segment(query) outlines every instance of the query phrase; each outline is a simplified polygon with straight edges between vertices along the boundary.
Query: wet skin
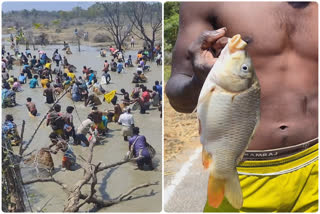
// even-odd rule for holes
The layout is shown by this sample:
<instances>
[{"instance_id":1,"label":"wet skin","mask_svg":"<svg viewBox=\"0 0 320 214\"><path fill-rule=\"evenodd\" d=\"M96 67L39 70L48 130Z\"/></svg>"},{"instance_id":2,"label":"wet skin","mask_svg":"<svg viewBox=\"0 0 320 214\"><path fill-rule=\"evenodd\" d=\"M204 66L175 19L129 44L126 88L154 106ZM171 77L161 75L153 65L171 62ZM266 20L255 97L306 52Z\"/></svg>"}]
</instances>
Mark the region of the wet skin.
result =
<instances>
[{"instance_id":1,"label":"wet skin","mask_svg":"<svg viewBox=\"0 0 320 214\"><path fill-rule=\"evenodd\" d=\"M294 3L278 2L266 3L252 2L248 3L242 2L230 3L182 3L180 10L180 28L173 55L172 74L166 86L166 92L172 106L179 112L192 112L196 105L203 82L220 51L226 43L227 38L239 33L249 44L247 50L252 59L261 87L261 118L259 126L248 149L257 150L280 148L298 144L318 137L318 25L318 14L317 3ZM220 29L225 26L227 30Z\"/></svg>"}]
</instances>

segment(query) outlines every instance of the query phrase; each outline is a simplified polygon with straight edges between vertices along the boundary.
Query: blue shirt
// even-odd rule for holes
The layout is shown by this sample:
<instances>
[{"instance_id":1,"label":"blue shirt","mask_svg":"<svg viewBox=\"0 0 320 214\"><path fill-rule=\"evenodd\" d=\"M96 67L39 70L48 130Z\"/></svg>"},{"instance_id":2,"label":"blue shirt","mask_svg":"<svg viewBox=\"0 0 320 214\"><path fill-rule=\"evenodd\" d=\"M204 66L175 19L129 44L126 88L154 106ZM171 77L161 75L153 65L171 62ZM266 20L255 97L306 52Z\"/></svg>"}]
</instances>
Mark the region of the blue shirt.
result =
<instances>
[{"instance_id":1,"label":"blue shirt","mask_svg":"<svg viewBox=\"0 0 320 214\"><path fill-rule=\"evenodd\" d=\"M47 57L46 54L42 54L41 59L42 60L46 60Z\"/></svg>"},{"instance_id":2,"label":"blue shirt","mask_svg":"<svg viewBox=\"0 0 320 214\"><path fill-rule=\"evenodd\" d=\"M33 58L31 61L30 61L32 66L34 66L37 62L37 60Z\"/></svg>"},{"instance_id":3,"label":"blue shirt","mask_svg":"<svg viewBox=\"0 0 320 214\"><path fill-rule=\"evenodd\" d=\"M30 88L35 88L37 84L39 86L37 79L34 79L34 78L30 80L29 84Z\"/></svg>"},{"instance_id":4,"label":"blue shirt","mask_svg":"<svg viewBox=\"0 0 320 214\"><path fill-rule=\"evenodd\" d=\"M121 73L119 72L121 72L123 68L123 64L122 63L118 63L117 68L117 72Z\"/></svg>"},{"instance_id":5,"label":"blue shirt","mask_svg":"<svg viewBox=\"0 0 320 214\"><path fill-rule=\"evenodd\" d=\"M162 99L162 86L160 85L156 85L157 92L159 93L160 99Z\"/></svg>"},{"instance_id":6,"label":"blue shirt","mask_svg":"<svg viewBox=\"0 0 320 214\"><path fill-rule=\"evenodd\" d=\"M18 78L19 82L24 82L26 78L26 76L22 75L21 74Z\"/></svg>"},{"instance_id":7,"label":"blue shirt","mask_svg":"<svg viewBox=\"0 0 320 214\"><path fill-rule=\"evenodd\" d=\"M16 128L16 124L10 121L5 121L3 125L2 126L2 136L4 136L10 132L12 130Z\"/></svg>"},{"instance_id":8,"label":"blue shirt","mask_svg":"<svg viewBox=\"0 0 320 214\"><path fill-rule=\"evenodd\" d=\"M91 82L94 78L95 75L93 74L95 73L91 73L89 77L89 81L91 84Z\"/></svg>"},{"instance_id":9,"label":"blue shirt","mask_svg":"<svg viewBox=\"0 0 320 214\"><path fill-rule=\"evenodd\" d=\"M30 67L28 64L24 64L26 65L23 65L23 70Z\"/></svg>"}]
</instances>

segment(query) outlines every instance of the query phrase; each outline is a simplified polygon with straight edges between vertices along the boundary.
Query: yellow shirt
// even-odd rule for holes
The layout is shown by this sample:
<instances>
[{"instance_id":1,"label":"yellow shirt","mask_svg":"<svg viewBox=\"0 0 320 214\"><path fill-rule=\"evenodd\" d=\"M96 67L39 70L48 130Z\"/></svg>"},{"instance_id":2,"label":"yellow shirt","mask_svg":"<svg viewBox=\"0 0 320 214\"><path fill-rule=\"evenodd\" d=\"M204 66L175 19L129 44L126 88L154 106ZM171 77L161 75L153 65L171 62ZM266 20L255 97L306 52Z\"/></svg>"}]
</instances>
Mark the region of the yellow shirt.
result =
<instances>
[{"instance_id":1,"label":"yellow shirt","mask_svg":"<svg viewBox=\"0 0 320 214\"><path fill-rule=\"evenodd\" d=\"M69 73L71 72L67 73L67 74L72 80L73 82L75 78L75 74L73 73Z\"/></svg>"},{"instance_id":2,"label":"yellow shirt","mask_svg":"<svg viewBox=\"0 0 320 214\"><path fill-rule=\"evenodd\" d=\"M51 63L46 63L45 66L45 68L51 69Z\"/></svg>"}]
</instances>

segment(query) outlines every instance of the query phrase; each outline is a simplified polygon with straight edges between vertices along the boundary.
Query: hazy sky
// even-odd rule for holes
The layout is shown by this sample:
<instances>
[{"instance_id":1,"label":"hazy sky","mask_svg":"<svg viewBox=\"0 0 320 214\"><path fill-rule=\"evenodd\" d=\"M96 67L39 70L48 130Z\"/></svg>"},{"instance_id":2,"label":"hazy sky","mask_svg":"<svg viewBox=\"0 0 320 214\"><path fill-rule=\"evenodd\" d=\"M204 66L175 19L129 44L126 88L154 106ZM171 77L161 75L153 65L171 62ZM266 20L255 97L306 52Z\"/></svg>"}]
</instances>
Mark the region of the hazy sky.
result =
<instances>
[{"instance_id":1,"label":"hazy sky","mask_svg":"<svg viewBox=\"0 0 320 214\"><path fill-rule=\"evenodd\" d=\"M73 10L71 9L78 6L84 8L82 9L86 9L95 3L94 1L72 1L74 2L63 1L59 2L59 1L55 2L49 1L37 1L39 2L31 1L15 1L17 2L10 1L6 1L1 4L3 13L4 12L6 12L14 10L25 10L23 9L30 10L34 9L39 10L45 10L49 11L60 10Z\"/></svg>"}]
</instances>

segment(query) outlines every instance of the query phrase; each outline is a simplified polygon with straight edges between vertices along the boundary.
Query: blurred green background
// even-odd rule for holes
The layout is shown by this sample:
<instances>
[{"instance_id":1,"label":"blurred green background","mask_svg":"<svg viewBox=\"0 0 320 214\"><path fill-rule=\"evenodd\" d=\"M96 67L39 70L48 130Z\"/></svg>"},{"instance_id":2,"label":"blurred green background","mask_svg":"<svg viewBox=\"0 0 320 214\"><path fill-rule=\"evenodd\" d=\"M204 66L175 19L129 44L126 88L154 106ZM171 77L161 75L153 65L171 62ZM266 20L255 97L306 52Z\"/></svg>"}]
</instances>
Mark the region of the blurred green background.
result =
<instances>
[{"instance_id":1,"label":"blurred green background","mask_svg":"<svg viewBox=\"0 0 320 214\"><path fill-rule=\"evenodd\" d=\"M172 54L172 50L174 47L178 32L179 28L179 11L180 3L178 2L166 2L164 5L164 51L165 49L164 58L164 64L165 62L164 71L164 80L166 81L169 79L171 71Z\"/></svg>"}]
</instances>

